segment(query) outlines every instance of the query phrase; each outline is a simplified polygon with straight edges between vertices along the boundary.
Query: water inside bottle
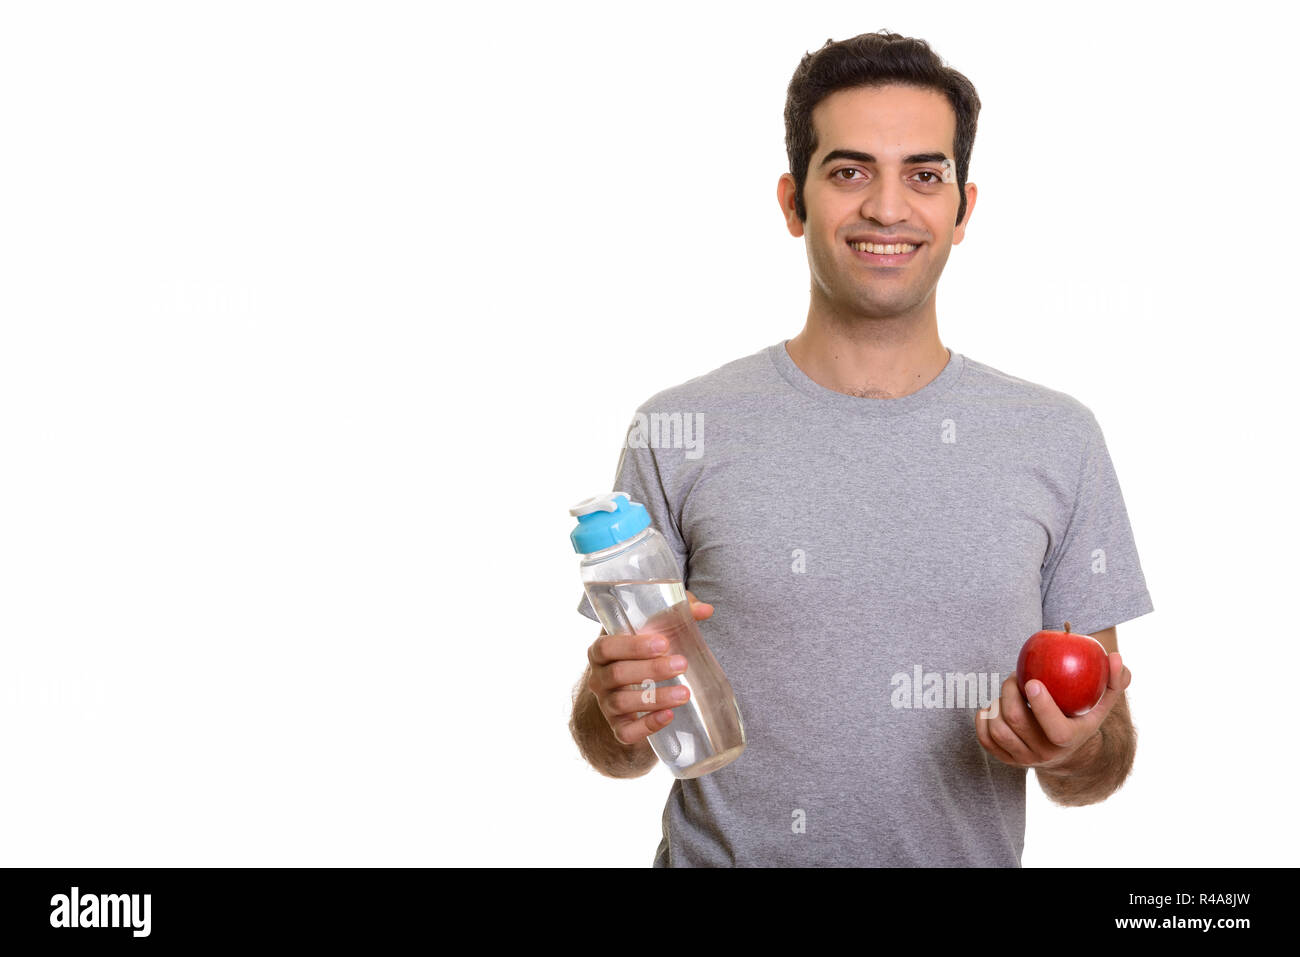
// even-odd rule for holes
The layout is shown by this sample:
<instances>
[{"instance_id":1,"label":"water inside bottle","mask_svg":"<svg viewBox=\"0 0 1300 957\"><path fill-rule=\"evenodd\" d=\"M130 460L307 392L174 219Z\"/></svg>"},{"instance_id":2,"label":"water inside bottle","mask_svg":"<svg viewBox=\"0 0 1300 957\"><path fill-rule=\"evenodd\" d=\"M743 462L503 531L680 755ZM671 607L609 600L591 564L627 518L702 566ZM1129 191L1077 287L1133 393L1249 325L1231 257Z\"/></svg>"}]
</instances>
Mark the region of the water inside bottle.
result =
<instances>
[{"instance_id":1,"label":"water inside bottle","mask_svg":"<svg viewBox=\"0 0 1300 957\"><path fill-rule=\"evenodd\" d=\"M740 755L745 746L743 725L732 689L714 655L703 640L680 581L653 580L588 583L589 598L608 633L651 632L663 636L668 642L667 656L680 655L687 660L686 672L642 691L648 709L640 715L664 708L673 710L673 722L649 738L651 747L677 778L693 778L720 768ZM690 689L691 698L683 705L664 700L660 689L683 685Z\"/></svg>"}]
</instances>

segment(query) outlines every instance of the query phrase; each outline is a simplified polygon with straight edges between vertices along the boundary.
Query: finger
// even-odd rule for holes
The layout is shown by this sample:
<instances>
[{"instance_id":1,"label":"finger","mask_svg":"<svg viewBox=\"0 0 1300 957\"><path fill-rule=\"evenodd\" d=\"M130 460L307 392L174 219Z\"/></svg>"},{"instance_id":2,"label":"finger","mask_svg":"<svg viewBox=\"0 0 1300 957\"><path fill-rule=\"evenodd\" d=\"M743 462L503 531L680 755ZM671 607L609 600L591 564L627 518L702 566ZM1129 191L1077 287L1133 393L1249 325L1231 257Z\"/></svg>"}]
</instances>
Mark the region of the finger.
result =
<instances>
[{"instance_id":1,"label":"finger","mask_svg":"<svg viewBox=\"0 0 1300 957\"><path fill-rule=\"evenodd\" d=\"M1018 762L1001 747L992 740L988 726L993 719L988 718L988 709L984 709L976 711L976 727L977 737L982 747L1001 762L1013 766L1020 766Z\"/></svg>"},{"instance_id":2,"label":"finger","mask_svg":"<svg viewBox=\"0 0 1300 957\"><path fill-rule=\"evenodd\" d=\"M640 688L644 680L665 681L685 672L687 665L685 657L678 655L669 656L665 655L646 660L621 660L600 668L593 668L591 684L600 696L613 691Z\"/></svg>"},{"instance_id":3,"label":"finger","mask_svg":"<svg viewBox=\"0 0 1300 957\"><path fill-rule=\"evenodd\" d=\"M1096 706L1080 718L1071 719L1077 723L1086 719L1092 723L1088 734L1102 723L1121 698L1131 679L1131 672L1123 665L1119 652L1108 655L1110 669L1106 690Z\"/></svg>"},{"instance_id":4,"label":"finger","mask_svg":"<svg viewBox=\"0 0 1300 957\"><path fill-rule=\"evenodd\" d=\"M625 745L636 744L665 727L673 720L672 710L660 710L638 718L616 719L610 723L615 739Z\"/></svg>"},{"instance_id":5,"label":"finger","mask_svg":"<svg viewBox=\"0 0 1300 957\"><path fill-rule=\"evenodd\" d=\"M1118 691L1123 689L1122 681L1125 668L1124 668L1121 656L1119 652L1115 652L1108 655L1109 677L1108 686Z\"/></svg>"},{"instance_id":6,"label":"finger","mask_svg":"<svg viewBox=\"0 0 1300 957\"><path fill-rule=\"evenodd\" d=\"M1039 760L1010 727L1000 715L984 721L985 729L992 743L996 745L1009 763L1019 766L1030 766Z\"/></svg>"},{"instance_id":7,"label":"finger","mask_svg":"<svg viewBox=\"0 0 1300 957\"><path fill-rule=\"evenodd\" d=\"M713 606L705 602L700 602L690 590L686 591L692 612L696 620L702 620L707 618L713 614Z\"/></svg>"},{"instance_id":8,"label":"finger","mask_svg":"<svg viewBox=\"0 0 1300 957\"><path fill-rule=\"evenodd\" d=\"M1108 687L1113 688L1119 692L1126 690L1132 679L1131 671L1123 663L1120 653L1116 652L1109 655L1110 673Z\"/></svg>"},{"instance_id":9,"label":"finger","mask_svg":"<svg viewBox=\"0 0 1300 957\"><path fill-rule=\"evenodd\" d=\"M647 686L642 686L632 689L615 691L609 694L600 702L602 710L611 721L617 718L634 716L659 708L669 708L685 704L690 698L690 688L680 684L660 686L650 682Z\"/></svg>"},{"instance_id":10,"label":"finger","mask_svg":"<svg viewBox=\"0 0 1300 957\"><path fill-rule=\"evenodd\" d=\"M662 635L649 631L633 634L601 635L589 648L589 662L595 667L606 666L617 660L650 658L663 654L668 648L667 639Z\"/></svg>"},{"instance_id":11,"label":"finger","mask_svg":"<svg viewBox=\"0 0 1300 957\"><path fill-rule=\"evenodd\" d=\"M1023 704L1018 704L1019 692L1013 675L1004 682L997 715L989 717L983 722L990 739L1012 758L1016 764L1029 765L1037 760L1031 749L1012 726L1007 722L1005 712L1008 707L1019 707L1023 710Z\"/></svg>"}]
</instances>

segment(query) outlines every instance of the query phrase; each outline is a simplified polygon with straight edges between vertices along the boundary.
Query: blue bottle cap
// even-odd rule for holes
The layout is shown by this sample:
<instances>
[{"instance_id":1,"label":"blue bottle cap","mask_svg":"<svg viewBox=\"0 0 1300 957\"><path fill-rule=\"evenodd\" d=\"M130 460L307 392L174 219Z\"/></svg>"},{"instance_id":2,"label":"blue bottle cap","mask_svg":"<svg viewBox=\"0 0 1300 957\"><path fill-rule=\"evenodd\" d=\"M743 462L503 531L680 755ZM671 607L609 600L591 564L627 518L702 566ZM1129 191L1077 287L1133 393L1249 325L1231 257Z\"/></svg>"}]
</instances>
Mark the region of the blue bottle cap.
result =
<instances>
[{"instance_id":1,"label":"blue bottle cap","mask_svg":"<svg viewBox=\"0 0 1300 957\"><path fill-rule=\"evenodd\" d=\"M651 525L649 513L641 503L632 502L626 492L612 492L587 499L569 509L570 515L578 517L578 524L571 533L570 538L576 552L582 554L590 554L613 546L634 536Z\"/></svg>"}]
</instances>

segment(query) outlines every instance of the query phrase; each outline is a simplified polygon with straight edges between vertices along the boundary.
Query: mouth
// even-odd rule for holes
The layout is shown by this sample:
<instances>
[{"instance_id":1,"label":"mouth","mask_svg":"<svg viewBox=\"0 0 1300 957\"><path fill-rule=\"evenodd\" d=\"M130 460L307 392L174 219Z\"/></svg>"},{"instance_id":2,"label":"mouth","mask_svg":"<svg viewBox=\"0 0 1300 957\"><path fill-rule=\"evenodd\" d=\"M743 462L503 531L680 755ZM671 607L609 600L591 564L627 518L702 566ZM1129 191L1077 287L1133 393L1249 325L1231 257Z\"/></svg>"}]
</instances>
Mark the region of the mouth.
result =
<instances>
[{"instance_id":1,"label":"mouth","mask_svg":"<svg viewBox=\"0 0 1300 957\"><path fill-rule=\"evenodd\" d=\"M900 266L909 263L923 244L910 244L906 243L890 244L871 243L860 241L848 241L847 244L856 257L869 264L883 266Z\"/></svg>"}]
</instances>

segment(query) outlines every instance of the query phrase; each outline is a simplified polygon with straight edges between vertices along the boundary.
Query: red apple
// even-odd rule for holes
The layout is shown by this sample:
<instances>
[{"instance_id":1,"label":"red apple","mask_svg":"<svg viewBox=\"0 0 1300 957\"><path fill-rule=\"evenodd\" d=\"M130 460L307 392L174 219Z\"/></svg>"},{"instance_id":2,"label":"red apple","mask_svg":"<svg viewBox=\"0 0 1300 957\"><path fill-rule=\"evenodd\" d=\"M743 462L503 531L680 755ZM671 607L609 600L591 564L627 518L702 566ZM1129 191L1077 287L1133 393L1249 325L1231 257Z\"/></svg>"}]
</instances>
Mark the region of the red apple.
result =
<instances>
[{"instance_id":1,"label":"red apple","mask_svg":"<svg viewBox=\"0 0 1300 957\"><path fill-rule=\"evenodd\" d=\"M1063 632L1042 630L1030 637L1020 651L1016 670L1019 689L1024 695L1026 682L1034 678L1042 682L1064 715L1076 717L1086 714L1101 700L1108 685L1109 673L1108 653L1099 641L1089 635L1070 632L1070 625L1066 621Z\"/></svg>"}]
</instances>

